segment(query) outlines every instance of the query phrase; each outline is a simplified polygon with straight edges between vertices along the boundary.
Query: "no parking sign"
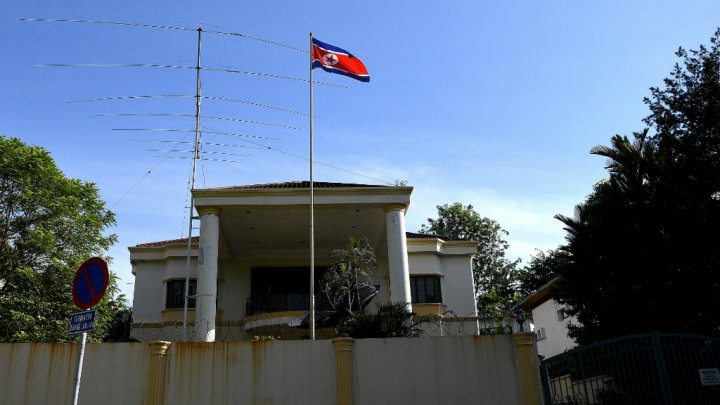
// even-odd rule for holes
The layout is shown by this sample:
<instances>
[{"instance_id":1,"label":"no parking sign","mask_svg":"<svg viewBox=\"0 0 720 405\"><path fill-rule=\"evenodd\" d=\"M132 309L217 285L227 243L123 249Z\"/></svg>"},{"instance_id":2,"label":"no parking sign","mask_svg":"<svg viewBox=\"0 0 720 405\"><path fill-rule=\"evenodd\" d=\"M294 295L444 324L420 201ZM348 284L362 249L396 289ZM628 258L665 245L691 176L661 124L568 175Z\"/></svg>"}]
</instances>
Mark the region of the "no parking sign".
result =
<instances>
[{"instance_id":1,"label":"no parking sign","mask_svg":"<svg viewBox=\"0 0 720 405\"><path fill-rule=\"evenodd\" d=\"M102 298L107 289L109 276L108 266L104 260L97 257L93 257L84 262L80 267L76 273L73 282L73 297L75 305L79 308L85 310L90 308L97 304Z\"/></svg>"},{"instance_id":2,"label":"no parking sign","mask_svg":"<svg viewBox=\"0 0 720 405\"><path fill-rule=\"evenodd\" d=\"M83 310L87 310L97 304L102 298L107 289L109 277L108 267L106 263L103 259L97 257L93 257L84 262L79 268L75 274L72 286L72 293L74 302L77 307ZM78 400L87 333L93 330L95 325L95 310L75 313L71 316L69 334L82 333L78 357L77 370L73 395L73 404L76 405Z\"/></svg>"}]
</instances>

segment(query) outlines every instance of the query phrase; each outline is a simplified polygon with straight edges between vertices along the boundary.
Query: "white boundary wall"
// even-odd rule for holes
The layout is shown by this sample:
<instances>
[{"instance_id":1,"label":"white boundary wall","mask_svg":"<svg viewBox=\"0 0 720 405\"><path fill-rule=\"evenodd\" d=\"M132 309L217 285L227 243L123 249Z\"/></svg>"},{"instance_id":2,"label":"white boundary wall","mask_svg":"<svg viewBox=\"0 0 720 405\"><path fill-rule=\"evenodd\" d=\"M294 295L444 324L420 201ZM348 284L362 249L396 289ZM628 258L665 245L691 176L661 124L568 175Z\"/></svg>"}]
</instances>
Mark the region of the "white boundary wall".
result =
<instances>
[{"instance_id":1,"label":"white boundary wall","mask_svg":"<svg viewBox=\"0 0 720 405\"><path fill-rule=\"evenodd\" d=\"M406 339L375 339L355 340L353 349L355 404L360 405L395 404L522 404L518 382L514 345L510 335L494 335L493 336L441 337Z\"/></svg>"},{"instance_id":2,"label":"white boundary wall","mask_svg":"<svg viewBox=\"0 0 720 405\"><path fill-rule=\"evenodd\" d=\"M311 341L290 341L199 343L172 343L164 355L151 354L151 343L107 343L87 345L79 404L137 404L162 403L175 405L188 404L329 404L342 403L336 396L336 351L331 340ZM511 335L495 335L354 340L352 344L351 390L353 402L358 405L401 404L522 404L518 351ZM78 344L0 344L0 404L71 404Z\"/></svg>"}]
</instances>

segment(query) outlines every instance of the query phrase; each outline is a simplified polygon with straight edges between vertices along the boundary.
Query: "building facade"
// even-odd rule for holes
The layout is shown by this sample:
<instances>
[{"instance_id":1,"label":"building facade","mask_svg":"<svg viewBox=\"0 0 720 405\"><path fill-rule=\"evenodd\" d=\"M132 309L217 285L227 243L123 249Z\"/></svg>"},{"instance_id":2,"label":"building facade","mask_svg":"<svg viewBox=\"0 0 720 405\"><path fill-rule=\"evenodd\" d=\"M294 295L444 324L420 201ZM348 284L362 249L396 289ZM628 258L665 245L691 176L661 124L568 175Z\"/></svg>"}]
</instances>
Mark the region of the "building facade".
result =
<instances>
[{"instance_id":1,"label":"building facade","mask_svg":"<svg viewBox=\"0 0 720 405\"><path fill-rule=\"evenodd\" d=\"M135 282L132 337L139 340L239 340L268 335L295 338L307 338L310 301L310 231L309 182L288 182L194 190L193 197L200 223L200 234L196 237L139 244L129 248ZM445 241L436 237L405 232L405 214L409 206L412 187L404 187L315 182L314 187L314 244L315 300L318 314L330 311L319 281L330 264L329 252L344 247L351 236L367 238L376 255L380 270L373 281L378 292L368 307L371 312L376 304L395 302L407 303L415 313L438 315L439 320L448 312L467 320L477 316L472 277L471 260L476 251L476 243L469 241ZM190 278L187 329L183 329L186 274ZM334 329L317 324L318 337L333 337Z\"/></svg>"},{"instance_id":2,"label":"building facade","mask_svg":"<svg viewBox=\"0 0 720 405\"><path fill-rule=\"evenodd\" d=\"M537 341L537 348L538 354L544 358L548 358L560 354L577 346L577 345L568 335L569 330L568 326L572 323L577 323L577 319L568 315L565 310L564 306L553 299L552 292L553 285L557 282L557 278L547 283L531 294L516 306L532 314L532 322Z\"/></svg>"}]
</instances>

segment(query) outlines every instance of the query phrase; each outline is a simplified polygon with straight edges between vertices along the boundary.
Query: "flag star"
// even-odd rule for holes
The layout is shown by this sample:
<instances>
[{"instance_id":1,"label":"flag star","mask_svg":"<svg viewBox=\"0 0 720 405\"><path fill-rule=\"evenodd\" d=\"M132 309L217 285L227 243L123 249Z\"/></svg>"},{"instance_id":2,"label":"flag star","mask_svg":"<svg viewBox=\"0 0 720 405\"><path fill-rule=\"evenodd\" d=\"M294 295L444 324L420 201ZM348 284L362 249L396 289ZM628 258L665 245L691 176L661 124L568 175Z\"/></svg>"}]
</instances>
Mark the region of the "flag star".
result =
<instances>
[{"instance_id":1,"label":"flag star","mask_svg":"<svg viewBox=\"0 0 720 405\"><path fill-rule=\"evenodd\" d=\"M338 59L336 55L332 54L327 54L323 56L323 62L328 65L334 65L338 63Z\"/></svg>"}]
</instances>

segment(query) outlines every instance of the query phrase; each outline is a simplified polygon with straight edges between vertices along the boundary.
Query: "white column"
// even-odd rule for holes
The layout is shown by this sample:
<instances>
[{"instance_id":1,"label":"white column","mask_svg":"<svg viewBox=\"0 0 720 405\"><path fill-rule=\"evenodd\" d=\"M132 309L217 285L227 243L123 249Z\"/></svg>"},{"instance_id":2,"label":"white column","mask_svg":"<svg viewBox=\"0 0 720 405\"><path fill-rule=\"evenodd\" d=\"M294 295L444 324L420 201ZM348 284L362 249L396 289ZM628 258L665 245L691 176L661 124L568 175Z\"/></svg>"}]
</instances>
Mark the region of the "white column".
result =
<instances>
[{"instance_id":1,"label":"white column","mask_svg":"<svg viewBox=\"0 0 720 405\"><path fill-rule=\"evenodd\" d=\"M215 342L215 336L218 259L219 227L219 219L220 209L215 207L203 207L198 209L201 221L198 257L198 268L196 310L196 322L197 340L207 342Z\"/></svg>"},{"instance_id":2,"label":"white column","mask_svg":"<svg viewBox=\"0 0 720 405\"><path fill-rule=\"evenodd\" d=\"M408 309L412 312L407 247L407 243L404 216L406 205L394 204L385 207L387 245L388 249L388 259L390 290L390 302L400 302L408 304Z\"/></svg>"}]
</instances>

